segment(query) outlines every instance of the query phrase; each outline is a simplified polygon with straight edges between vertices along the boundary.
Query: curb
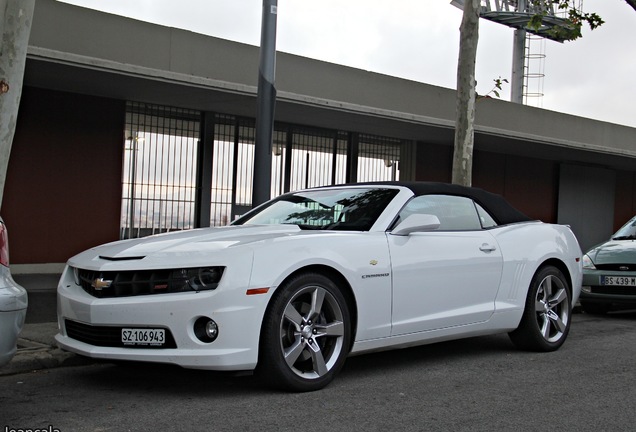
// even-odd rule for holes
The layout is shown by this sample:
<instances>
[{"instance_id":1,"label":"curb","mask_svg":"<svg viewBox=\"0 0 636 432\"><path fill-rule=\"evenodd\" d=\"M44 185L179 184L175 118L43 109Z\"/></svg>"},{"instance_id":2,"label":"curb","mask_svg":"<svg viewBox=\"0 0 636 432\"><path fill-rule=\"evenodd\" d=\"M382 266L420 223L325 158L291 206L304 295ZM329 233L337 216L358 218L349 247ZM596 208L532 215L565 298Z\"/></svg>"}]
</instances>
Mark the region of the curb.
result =
<instances>
[{"instance_id":1,"label":"curb","mask_svg":"<svg viewBox=\"0 0 636 432\"><path fill-rule=\"evenodd\" d=\"M37 324L26 324L23 329L17 341L17 351L15 355L9 363L0 368L0 376L13 375L66 366L74 366L90 364L92 360L63 350L57 347L53 336L57 333L57 323L39 323Z\"/></svg>"},{"instance_id":2,"label":"curb","mask_svg":"<svg viewBox=\"0 0 636 432\"><path fill-rule=\"evenodd\" d=\"M66 352L60 349L46 346L47 347L19 348L16 354L10 362L0 369L0 376L12 375L65 366L85 364L85 362L72 353ZM22 346L22 340L18 340L18 346Z\"/></svg>"}]
</instances>

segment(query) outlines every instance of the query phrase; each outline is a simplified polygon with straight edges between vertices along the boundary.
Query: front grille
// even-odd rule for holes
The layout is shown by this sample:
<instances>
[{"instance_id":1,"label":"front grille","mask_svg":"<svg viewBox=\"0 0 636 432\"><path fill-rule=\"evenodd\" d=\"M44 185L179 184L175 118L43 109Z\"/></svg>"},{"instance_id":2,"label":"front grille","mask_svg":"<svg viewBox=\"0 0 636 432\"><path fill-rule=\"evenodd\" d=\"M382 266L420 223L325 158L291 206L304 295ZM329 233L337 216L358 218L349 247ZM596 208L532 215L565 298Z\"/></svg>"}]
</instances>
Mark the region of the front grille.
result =
<instances>
[{"instance_id":1,"label":"front grille","mask_svg":"<svg viewBox=\"0 0 636 432\"><path fill-rule=\"evenodd\" d=\"M102 326L95 326L81 323L66 319L65 322L66 333L71 338L91 345L103 347L149 348L153 349L176 348L176 343L169 329L165 329L165 334L166 340L164 346L134 346L124 345L121 340L122 327Z\"/></svg>"},{"instance_id":2,"label":"front grille","mask_svg":"<svg viewBox=\"0 0 636 432\"><path fill-rule=\"evenodd\" d=\"M596 269L598 270L621 271L636 271L636 264L631 263L633 264L601 264L595 265Z\"/></svg>"},{"instance_id":3,"label":"front grille","mask_svg":"<svg viewBox=\"0 0 636 432\"><path fill-rule=\"evenodd\" d=\"M636 296L636 287L624 286L591 286L591 293L597 294L620 295L627 295Z\"/></svg>"},{"instance_id":4,"label":"front grille","mask_svg":"<svg viewBox=\"0 0 636 432\"><path fill-rule=\"evenodd\" d=\"M94 297L102 298L171 293L187 291L193 291L188 284L188 278L180 271L168 269L166 270L152 270L109 272L92 271L79 269L79 279L82 289Z\"/></svg>"}]
</instances>

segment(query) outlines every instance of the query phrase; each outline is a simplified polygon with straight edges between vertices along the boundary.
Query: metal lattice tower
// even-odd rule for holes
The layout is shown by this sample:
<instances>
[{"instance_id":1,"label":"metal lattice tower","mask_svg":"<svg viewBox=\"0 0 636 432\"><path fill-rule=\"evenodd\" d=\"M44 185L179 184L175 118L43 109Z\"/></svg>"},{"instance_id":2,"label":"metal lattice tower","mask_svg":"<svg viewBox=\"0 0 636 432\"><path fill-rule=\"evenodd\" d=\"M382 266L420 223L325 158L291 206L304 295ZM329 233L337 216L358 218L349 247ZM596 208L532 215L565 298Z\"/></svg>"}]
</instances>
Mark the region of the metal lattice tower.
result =
<instances>
[{"instance_id":1,"label":"metal lattice tower","mask_svg":"<svg viewBox=\"0 0 636 432\"><path fill-rule=\"evenodd\" d=\"M567 15L569 9L575 9L580 10L582 4L582 0L568 0L569 8L559 10L553 1L549 0L482 0L482 9L480 13L480 17L517 29L526 31L548 39L560 42L566 40L550 31L558 27L567 27ZM531 29L527 27L527 23L533 16L538 14L544 14L542 25L538 30Z\"/></svg>"},{"instance_id":2,"label":"metal lattice tower","mask_svg":"<svg viewBox=\"0 0 636 432\"><path fill-rule=\"evenodd\" d=\"M511 83L511 101L517 103L527 103L530 93L533 97L542 96L543 65L545 57L543 53L531 53L528 41L528 34L532 34L559 42L564 42L551 30L558 27L567 27L567 9L556 9L553 1L549 0L482 0L482 10L479 17L515 28L513 48L513 61ZM527 23L535 14L543 14L542 26L537 30L527 27ZM529 78L534 77L533 83L538 85L541 91L529 91ZM569 8L576 8L580 10L582 6L582 0L571 0ZM530 66L541 66L541 70L530 70ZM540 62L532 61L540 59Z\"/></svg>"},{"instance_id":3,"label":"metal lattice tower","mask_svg":"<svg viewBox=\"0 0 636 432\"><path fill-rule=\"evenodd\" d=\"M528 34L560 42L564 41L559 32L551 31L558 28L567 28L568 24L567 20L568 10L573 9L581 10L583 0L568 0L569 7L565 9L559 9L553 0L481 0L480 17L515 29L513 48L513 60L511 81L511 101L517 103L524 103L524 84L526 89L526 100L529 95L535 96L542 95L542 83L538 82L541 91L528 91L529 83L528 78L543 79L543 67L545 56L544 52L538 54L531 52L528 48ZM537 29L529 28L528 23L532 17L538 14L543 15L541 27ZM451 4L463 10L464 0L452 0ZM537 65L542 69L539 71L529 69ZM532 61L538 59L542 61Z\"/></svg>"}]
</instances>

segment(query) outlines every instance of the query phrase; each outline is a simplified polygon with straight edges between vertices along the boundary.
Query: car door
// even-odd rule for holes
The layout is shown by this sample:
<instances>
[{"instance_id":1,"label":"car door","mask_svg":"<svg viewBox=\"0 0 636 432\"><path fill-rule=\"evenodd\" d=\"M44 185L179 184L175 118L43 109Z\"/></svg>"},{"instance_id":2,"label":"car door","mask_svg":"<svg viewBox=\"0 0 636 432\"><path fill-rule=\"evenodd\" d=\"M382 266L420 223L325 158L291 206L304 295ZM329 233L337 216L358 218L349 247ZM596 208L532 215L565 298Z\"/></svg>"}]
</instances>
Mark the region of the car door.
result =
<instances>
[{"instance_id":1,"label":"car door","mask_svg":"<svg viewBox=\"0 0 636 432\"><path fill-rule=\"evenodd\" d=\"M392 312L392 336L471 324L488 320L494 311L494 304L500 281L503 261L500 250L493 236L483 227L484 223L494 224L493 220L469 198L443 195L425 195L412 199L400 214L400 220L413 213L432 214L439 218L440 226L436 231L414 232L404 236L387 234L392 264L393 301Z\"/></svg>"}]
</instances>

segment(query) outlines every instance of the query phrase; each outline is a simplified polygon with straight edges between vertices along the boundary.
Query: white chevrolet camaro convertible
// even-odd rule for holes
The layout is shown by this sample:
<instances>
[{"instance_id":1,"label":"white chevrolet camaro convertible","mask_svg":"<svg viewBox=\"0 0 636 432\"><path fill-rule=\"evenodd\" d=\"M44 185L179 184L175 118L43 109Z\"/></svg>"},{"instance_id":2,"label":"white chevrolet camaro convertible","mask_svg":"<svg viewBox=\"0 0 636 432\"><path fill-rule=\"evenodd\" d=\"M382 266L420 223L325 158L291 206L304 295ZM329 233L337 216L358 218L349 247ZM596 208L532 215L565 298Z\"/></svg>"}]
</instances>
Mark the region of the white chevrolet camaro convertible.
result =
<instances>
[{"instance_id":1,"label":"white chevrolet camaro convertible","mask_svg":"<svg viewBox=\"0 0 636 432\"><path fill-rule=\"evenodd\" d=\"M294 391L318 390L328 384L342 367L348 355L466 337L506 332L520 349L552 352L565 342L571 323L571 306L579 297L582 277L581 250L569 227L532 221L498 196L479 189L436 183L385 182L317 188L282 195L258 207L226 227L198 229L114 242L85 251L70 259L58 286L59 345L64 349L93 358L171 363L187 368L236 371L253 370L271 385Z\"/></svg>"}]
</instances>

